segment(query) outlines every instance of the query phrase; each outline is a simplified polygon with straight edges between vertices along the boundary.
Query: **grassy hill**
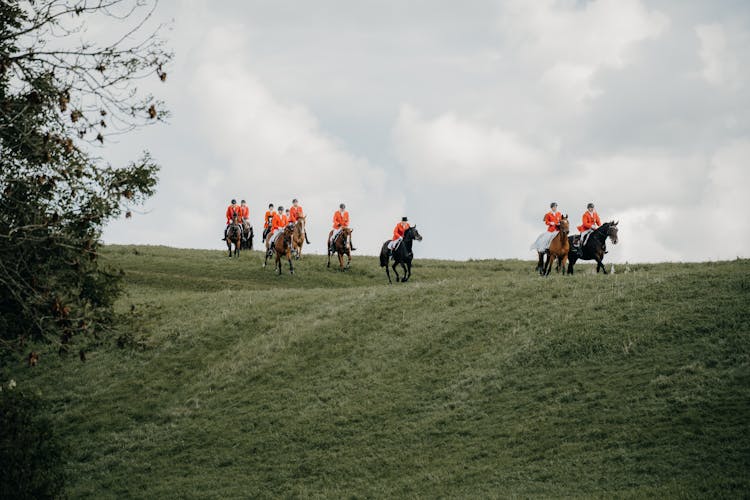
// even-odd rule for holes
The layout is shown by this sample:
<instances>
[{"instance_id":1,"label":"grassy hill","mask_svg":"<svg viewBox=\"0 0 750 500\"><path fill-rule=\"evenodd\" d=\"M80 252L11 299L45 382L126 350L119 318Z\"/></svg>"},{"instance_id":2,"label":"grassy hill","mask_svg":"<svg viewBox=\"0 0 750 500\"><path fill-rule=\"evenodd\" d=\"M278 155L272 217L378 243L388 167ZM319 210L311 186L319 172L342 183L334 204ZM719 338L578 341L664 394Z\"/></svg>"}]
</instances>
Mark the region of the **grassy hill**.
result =
<instances>
[{"instance_id":1,"label":"grassy hill","mask_svg":"<svg viewBox=\"0 0 750 500\"><path fill-rule=\"evenodd\" d=\"M576 276L540 278L532 272L533 263L518 261L416 261L412 283L389 285L375 258L356 257L349 273L326 270L324 257L310 256L298 264L298 274L277 276L261 266L261 254L247 253L230 261L222 252L119 246L106 249L106 262L125 270L126 293L117 308L134 319L123 349L108 341L90 351L86 363L45 353L36 369L19 364L3 367L4 376L38 389L53 403L55 429L70 448L71 497L222 498L261 496L336 497L506 497L510 496L679 497L747 496L750 485L750 260L695 264L617 265L614 276L594 275L586 264Z\"/></svg>"}]
</instances>

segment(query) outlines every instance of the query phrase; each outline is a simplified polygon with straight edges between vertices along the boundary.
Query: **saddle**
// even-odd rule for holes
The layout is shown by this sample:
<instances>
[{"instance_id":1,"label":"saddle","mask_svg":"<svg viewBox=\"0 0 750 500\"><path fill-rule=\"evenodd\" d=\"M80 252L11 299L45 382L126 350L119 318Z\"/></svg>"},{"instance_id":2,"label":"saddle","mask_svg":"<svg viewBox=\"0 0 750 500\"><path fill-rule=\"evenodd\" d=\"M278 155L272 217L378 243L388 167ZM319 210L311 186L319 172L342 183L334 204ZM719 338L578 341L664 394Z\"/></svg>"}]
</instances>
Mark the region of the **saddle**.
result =
<instances>
[{"instance_id":1,"label":"saddle","mask_svg":"<svg viewBox=\"0 0 750 500\"><path fill-rule=\"evenodd\" d=\"M590 232L586 234L582 242L580 234L573 235L572 246L582 248L586 245L594 231L590 231ZM608 252L606 248L606 241L601 243L604 254L607 254Z\"/></svg>"}]
</instances>

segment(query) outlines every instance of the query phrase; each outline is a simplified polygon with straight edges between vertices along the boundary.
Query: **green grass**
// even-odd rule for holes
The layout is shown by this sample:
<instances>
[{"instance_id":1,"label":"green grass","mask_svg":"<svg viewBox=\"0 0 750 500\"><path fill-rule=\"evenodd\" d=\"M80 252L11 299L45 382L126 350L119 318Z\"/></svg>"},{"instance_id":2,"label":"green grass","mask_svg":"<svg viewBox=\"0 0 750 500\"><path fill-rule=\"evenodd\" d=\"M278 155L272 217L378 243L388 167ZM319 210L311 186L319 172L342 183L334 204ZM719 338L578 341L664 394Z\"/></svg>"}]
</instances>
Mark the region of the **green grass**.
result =
<instances>
[{"instance_id":1,"label":"green grass","mask_svg":"<svg viewBox=\"0 0 750 500\"><path fill-rule=\"evenodd\" d=\"M68 446L71 497L215 498L260 497L743 497L750 492L750 260L693 264L616 265L616 275L593 275L591 265L579 265L577 276L540 278L532 272L534 263L519 261L416 261L412 283L388 285L374 257L354 257L352 269L344 274L325 268L325 257L310 256L297 265L297 274L276 276L256 252L230 260L222 252L119 246L106 249L106 263L126 270L126 291L117 308L144 321L132 333L140 347L120 349L109 341L89 352L86 363L46 353L35 370L18 364L2 368L5 377L40 390L53 404L55 429Z\"/></svg>"}]
</instances>

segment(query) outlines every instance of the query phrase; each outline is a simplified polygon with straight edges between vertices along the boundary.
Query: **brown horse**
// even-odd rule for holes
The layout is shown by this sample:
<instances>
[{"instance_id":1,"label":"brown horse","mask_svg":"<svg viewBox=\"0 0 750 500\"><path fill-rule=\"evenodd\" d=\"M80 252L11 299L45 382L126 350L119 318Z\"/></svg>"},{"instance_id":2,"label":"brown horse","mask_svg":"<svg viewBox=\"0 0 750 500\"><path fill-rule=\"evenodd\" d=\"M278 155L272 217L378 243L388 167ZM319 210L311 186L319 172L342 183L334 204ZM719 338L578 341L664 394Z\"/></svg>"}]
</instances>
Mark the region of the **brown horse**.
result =
<instances>
[{"instance_id":1,"label":"brown horse","mask_svg":"<svg viewBox=\"0 0 750 500\"><path fill-rule=\"evenodd\" d=\"M569 223L567 214L562 217L558 226L558 233L553 239L547 252L548 257L545 266L541 273L544 276L548 276L551 271L553 262L557 260L556 272L559 272L562 266L563 276L566 271L565 267L568 257L570 247L568 238L569 232Z\"/></svg>"},{"instance_id":2,"label":"brown horse","mask_svg":"<svg viewBox=\"0 0 750 500\"><path fill-rule=\"evenodd\" d=\"M328 262L327 267L330 267L331 257L332 253L337 253L340 265L340 271L350 268L351 258L351 242L350 244L352 229L347 227L342 229L333 243L333 251L329 245L328 254ZM344 267L343 256L347 255L347 263Z\"/></svg>"},{"instance_id":3,"label":"brown horse","mask_svg":"<svg viewBox=\"0 0 750 500\"><path fill-rule=\"evenodd\" d=\"M290 274L294 274L294 270L291 257L292 247L292 238L293 228L288 224L277 237L266 254L263 266L266 267L267 261L271 254L275 254L275 269L281 276L282 270L281 259L282 255L286 257L289 263L290 270Z\"/></svg>"},{"instance_id":4,"label":"brown horse","mask_svg":"<svg viewBox=\"0 0 750 500\"><path fill-rule=\"evenodd\" d=\"M292 237L292 251L294 254L296 259L300 259L302 255L302 248L304 243L311 244L307 238L306 227L306 216L298 216L297 220L294 224L294 229Z\"/></svg>"},{"instance_id":5,"label":"brown horse","mask_svg":"<svg viewBox=\"0 0 750 500\"><path fill-rule=\"evenodd\" d=\"M232 221L227 231L226 242L228 249L228 256L232 258L232 246L234 243L234 255L239 256L241 245L242 230L238 215L235 213L233 216Z\"/></svg>"}]
</instances>

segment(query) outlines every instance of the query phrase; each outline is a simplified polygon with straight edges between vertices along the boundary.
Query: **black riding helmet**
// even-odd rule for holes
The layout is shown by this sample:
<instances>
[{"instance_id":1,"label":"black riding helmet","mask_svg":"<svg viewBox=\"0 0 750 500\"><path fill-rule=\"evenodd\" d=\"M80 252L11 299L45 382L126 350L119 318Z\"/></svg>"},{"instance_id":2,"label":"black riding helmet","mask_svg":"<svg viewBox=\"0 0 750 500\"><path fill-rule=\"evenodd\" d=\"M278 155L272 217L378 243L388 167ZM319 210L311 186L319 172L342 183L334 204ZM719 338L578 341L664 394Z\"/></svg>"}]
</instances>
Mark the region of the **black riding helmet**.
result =
<instances>
[{"instance_id":1,"label":"black riding helmet","mask_svg":"<svg viewBox=\"0 0 750 500\"><path fill-rule=\"evenodd\" d=\"M554 208L555 207L559 205L555 202L553 202L550 204L550 208Z\"/></svg>"},{"instance_id":2,"label":"black riding helmet","mask_svg":"<svg viewBox=\"0 0 750 500\"><path fill-rule=\"evenodd\" d=\"M232 199L231 202L231 204L235 204L237 203L236 199Z\"/></svg>"},{"instance_id":3,"label":"black riding helmet","mask_svg":"<svg viewBox=\"0 0 750 500\"><path fill-rule=\"evenodd\" d=\"M345 209L346 207L344 203L341 203L339 206L340 209Z\"/></svg>"},{"instance_id":4,"label":"black riding helmet","mask_svg":"<svg viewBox=\"0 0 750 500\"><path fill-rule=\"evenodd\" d=\"M592 203L588 203L587 205L587 209L592 208L594 208L594 204Z\"/></svg>"}]
</instances>

